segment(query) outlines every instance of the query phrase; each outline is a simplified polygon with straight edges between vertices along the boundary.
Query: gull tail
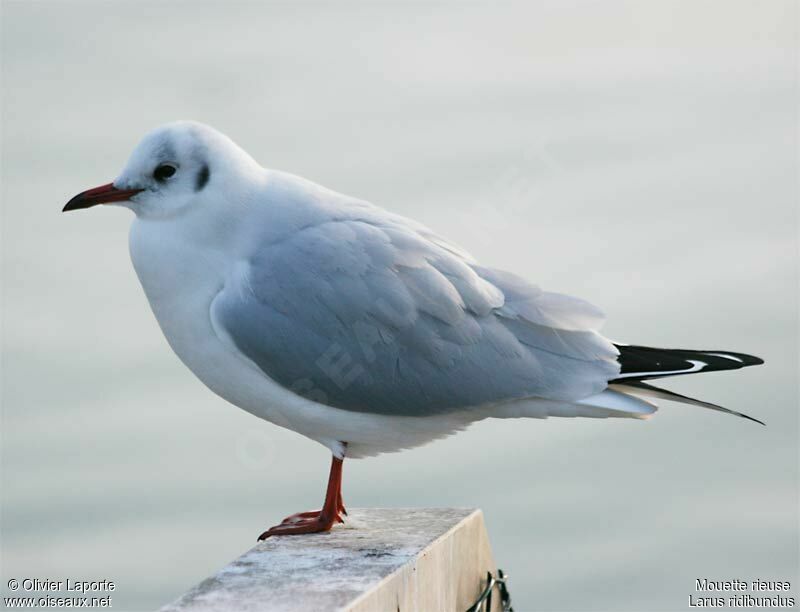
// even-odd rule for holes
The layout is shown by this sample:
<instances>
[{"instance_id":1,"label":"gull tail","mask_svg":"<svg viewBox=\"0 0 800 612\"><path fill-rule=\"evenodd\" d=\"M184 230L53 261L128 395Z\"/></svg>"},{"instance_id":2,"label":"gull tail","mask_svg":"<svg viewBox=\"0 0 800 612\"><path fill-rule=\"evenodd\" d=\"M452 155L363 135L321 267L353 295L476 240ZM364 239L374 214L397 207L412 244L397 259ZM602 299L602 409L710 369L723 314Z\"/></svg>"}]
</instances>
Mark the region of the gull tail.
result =
<instances>
[{"instance_id":1,"label":"gull tail","mask_svg":"<svg viewBox=\"0 0 800 612\"><path fill-rule=\"evenodd\" d=\"M616 344L620 354L618 358L621 368L619 376L608 383L610 388L630 395L659 398L703 407L735 415L765 425L762 421L749 416L712 403L696 399L654 386L642 381L658 378L713 371L733 370L764 363L762 359L747 354L716 350L705 350L665 349L630 345Z\"/></svg>"}]
</instances>

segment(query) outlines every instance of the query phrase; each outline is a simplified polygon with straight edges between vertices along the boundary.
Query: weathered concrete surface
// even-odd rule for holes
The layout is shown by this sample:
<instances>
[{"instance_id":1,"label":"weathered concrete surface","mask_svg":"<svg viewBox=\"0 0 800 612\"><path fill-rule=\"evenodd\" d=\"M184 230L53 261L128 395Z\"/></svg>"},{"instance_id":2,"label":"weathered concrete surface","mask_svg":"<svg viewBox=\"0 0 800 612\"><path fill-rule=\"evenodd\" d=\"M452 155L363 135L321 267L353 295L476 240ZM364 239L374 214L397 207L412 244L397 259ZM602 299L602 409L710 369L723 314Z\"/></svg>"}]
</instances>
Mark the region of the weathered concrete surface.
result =
<instances>
[{"instance_id":1,"label":"weathered concrete surface","mask_svg":"<svg viewBox=\"0 0 800 612\"><path fill-rule=\"evenodd\" d=\"M163 608L161 612L252 611L315 611L344 610L356 612L391 611L463 611L476 600L484 585L487 571L496 571L481 511L468 509L352 509L345 525L337 525L330 533L270 538L196 586L174 603Z\"/></svg>"}]
</instances>

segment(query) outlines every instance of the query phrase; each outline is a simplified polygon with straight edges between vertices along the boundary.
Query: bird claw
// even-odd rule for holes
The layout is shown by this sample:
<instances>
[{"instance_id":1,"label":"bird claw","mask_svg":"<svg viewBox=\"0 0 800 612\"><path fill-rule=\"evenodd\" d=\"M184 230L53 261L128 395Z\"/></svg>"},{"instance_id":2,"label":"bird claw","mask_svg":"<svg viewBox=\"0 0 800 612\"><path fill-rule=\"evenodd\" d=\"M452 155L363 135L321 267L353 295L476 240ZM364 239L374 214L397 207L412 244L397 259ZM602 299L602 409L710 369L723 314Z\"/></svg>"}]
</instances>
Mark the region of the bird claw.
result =
<instances>
[{"instance_id":1,"label":"bird claw","mask_svg":"<svg viewBox=\"0 0 800 612\"><path fill-rule=\"evenodd\" d=\"M262 541L272 536L285 535L294 535L323 532L329 531L336 522L344 523L344 521L338 512L333 516L329 516L323 511L312 511L293 514L285 519L280 524L273 527L264 532L258 537L258 541Z\"/></svg>"},{"instance_id":2,"label":"bird claw","mask_svg":"<svg viewBox=\"0 0 800 612\"><path fill-rule=\"evenodd\" d=\"M270 528L259 536L258 541L264 540L272 536L304 534L329 531L335 523L344 523L342 516L347 514L341 493L341 471L342 459L333 456L330 476L324 504L322 510L296 513L285 518L280 524Z\"/></svg>"},{"instance_id":3,"label":"bird claw","mask_svg":"<svg viewBox=\"0 0 800 612\"><path fill-rule=\"evenodd\" d=\"M322 511L318 510L316 511L311 511L296 513L291 515L287 517L281 521L281 525L297 523L303 519L312 518L318 518L321 512Z\"/></svg>"},{"instance_id":4,"label":"bird claw","mask_svg":"<svg viewBox=\"0 0 800 612\"><path fill-rule=\"evenodd\" d=\"M295 524L305 519L314 518L318 518L323 510L318 510L314 511L310 511L295 513L285 518L279 525ZM348 516L348 514L340 497L338 504L337 514L335 518L336 522L344 524L344 521L341 515Z\"/></svg>"}]
</instances>

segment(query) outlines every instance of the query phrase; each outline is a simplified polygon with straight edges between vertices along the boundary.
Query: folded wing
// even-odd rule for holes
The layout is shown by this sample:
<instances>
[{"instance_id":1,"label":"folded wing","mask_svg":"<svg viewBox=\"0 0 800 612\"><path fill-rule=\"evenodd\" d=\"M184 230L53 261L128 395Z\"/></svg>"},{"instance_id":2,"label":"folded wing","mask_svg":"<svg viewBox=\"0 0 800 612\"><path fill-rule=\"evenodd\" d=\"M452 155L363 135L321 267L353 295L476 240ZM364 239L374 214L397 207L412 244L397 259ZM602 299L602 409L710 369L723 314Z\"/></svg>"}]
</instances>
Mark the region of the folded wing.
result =
<instances>
[{"instance_id":1,"label":"folded wing","mask_svg":"<svg viewBox=\"0 0 800 612\"><path fill-rule=\"evenodd\" d=\"M275 381L319 402L347 410L393 415L426 416L529 397L573 401L601 392L619 372L616 347L595 331L603 319L598 310L582 300L543 291L516 276L478 266L463 252L423 228L389 217L378 221L363 218L332 220L304 228L278 242L262 248L246 263L244 271L231 278L212 305L212 319L250 360Z\"/></svg>"}]
</instances>

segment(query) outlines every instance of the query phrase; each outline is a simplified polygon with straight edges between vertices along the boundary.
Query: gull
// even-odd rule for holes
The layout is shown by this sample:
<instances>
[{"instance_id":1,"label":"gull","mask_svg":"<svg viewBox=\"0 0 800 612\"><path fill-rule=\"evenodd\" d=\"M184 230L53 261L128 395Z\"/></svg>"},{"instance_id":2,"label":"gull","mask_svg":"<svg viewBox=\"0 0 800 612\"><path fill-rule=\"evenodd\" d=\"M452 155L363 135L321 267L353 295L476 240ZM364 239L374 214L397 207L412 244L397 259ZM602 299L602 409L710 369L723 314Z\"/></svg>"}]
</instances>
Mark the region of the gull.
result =
<instances>
[{"instance_id":1,"label":"gull","mask_svg":"<svg viewBox=\"0 0 800 612\"><path fill-rule=\"evenodd\" d=\"M739 368L764 363L757 357L729 351L665 349L611 342L598 332L605 316L583 299L546 291L515 274L479 265L467 252L419 223L288 173L264 168L227 136L199 122L179 121L162 126L145 135L114 182L79 193L64 206L64 212L106 203L126 207L136 213L128 235L131 260L159 326L176 355L211 391L248 412L325 445L333 456L322 510L295 514L259 535L259 540L272 536L329 531L346 513L341 492L343 460L415 447L453 433L485 418L610 417L645 419L658 409L652 398L674 400L761 421L717 405L658 388L646 381L663 377Z\"/></svg>"}]
</instances>

